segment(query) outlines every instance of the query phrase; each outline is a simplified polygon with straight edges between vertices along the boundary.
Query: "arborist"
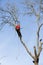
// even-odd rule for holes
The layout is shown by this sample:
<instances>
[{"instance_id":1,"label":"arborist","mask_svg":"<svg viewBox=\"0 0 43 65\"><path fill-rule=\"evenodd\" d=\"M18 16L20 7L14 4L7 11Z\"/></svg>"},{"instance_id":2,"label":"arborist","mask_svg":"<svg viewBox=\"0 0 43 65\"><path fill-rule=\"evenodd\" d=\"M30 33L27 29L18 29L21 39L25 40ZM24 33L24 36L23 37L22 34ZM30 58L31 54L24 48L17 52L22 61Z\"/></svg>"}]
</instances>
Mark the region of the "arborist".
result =
<instances>
[{"instance_id":1,"label":"arborist","mask_svg":"<svg viewBox=\"0 0 43 65\"><path fill-rule=\"evenodd\" d=\"M16 21L16 23L15 28L18 35L21 40L22 36L20 30L20 25L19 21Z\"/></svg>"}]
</instances>

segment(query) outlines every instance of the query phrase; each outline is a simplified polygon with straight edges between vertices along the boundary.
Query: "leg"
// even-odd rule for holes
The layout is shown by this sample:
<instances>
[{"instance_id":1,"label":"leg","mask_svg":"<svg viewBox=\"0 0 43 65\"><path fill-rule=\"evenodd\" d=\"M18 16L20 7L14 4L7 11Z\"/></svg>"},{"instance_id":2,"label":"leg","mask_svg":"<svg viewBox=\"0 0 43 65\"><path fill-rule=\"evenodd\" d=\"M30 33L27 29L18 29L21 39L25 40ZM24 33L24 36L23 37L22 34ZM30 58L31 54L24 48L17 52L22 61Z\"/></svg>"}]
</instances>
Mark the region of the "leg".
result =
<instances>
[{"instance_id":1,"label":"leg","mask_svg":"<svg viewBox=\"0 0 43 65\"><path fill-rule=\"evenodd\" d=\"M21 40L22 36L19 28L18 30L17 30L16 28L17 33Z\"/></svg>"}]
</instances>

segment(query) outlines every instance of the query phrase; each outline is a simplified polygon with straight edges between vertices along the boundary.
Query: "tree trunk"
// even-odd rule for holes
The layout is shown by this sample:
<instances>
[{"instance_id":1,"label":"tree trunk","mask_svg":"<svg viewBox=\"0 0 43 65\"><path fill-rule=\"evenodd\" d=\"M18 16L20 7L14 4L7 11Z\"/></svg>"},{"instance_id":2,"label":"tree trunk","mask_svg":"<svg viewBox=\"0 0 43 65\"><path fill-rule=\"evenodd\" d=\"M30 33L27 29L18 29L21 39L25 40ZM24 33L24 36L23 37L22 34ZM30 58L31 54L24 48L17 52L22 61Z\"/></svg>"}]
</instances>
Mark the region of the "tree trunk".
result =
<instances>
[{"instance_id":1,"label":"tree trunk","mask_svg":"<svg viewBox=\"0 0 43 65\"><path fill-rule=\"evenodd\" d=\"M38 65L37 61L36 63L35 61L34 65Z\"/></svg>"}]
</instances>

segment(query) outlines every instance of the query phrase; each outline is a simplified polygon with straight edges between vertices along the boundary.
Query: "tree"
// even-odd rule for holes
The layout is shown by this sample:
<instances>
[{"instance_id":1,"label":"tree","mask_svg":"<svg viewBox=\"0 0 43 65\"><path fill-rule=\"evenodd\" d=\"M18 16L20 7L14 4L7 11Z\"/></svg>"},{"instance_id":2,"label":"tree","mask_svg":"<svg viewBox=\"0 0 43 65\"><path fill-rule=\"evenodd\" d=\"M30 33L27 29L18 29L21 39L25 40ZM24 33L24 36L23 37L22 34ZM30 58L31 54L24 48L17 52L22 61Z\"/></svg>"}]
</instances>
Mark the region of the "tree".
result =
<instances>
[{"instance_id":1,"label":"tree","mask_svg":"<svg viewBox=\"0 0 43 65\"><path fill-rule=\"evenodd\" d=\"M39 36L40 38L39 34L40 30L43 25L43 24L42 22L39 26L40 14L40 12L37 13L34 8L35 6L33 5L38 3L36 3L37 1L34 3L31 2L27 0L22 4L25 4L27 9L28 9L28 12L24 13L26 14L30 14L31 15L35 14L35 15L37 18L38 29L37 32L37 48L38 46L37 50L35 45L34 48L34 56L27 47L22 37L20 40L21 42L25 48L28 54L32 57L34 61L33 60L34 65L38 65L39 61L39 57L42 50L42 47L43 43L41 42L41 38L39 41ZM0 23L0 31L6 23L7 24L8 24L14 27L15 29L16 21L18 21L18 15L17 17L18 11L15 6L16 5L11 5L8 3L7 2L7 6L4 10L1 6L0 8L0 12L1 16L0 17L3 22ZM40 6L38 7L42 9L39 10L43 11L43 8L41 8L43 6ZM38 0L39 6L41 3L40 1L40 4ZM30 10L29 11L29 9L30 9ZM12 21L13 21L13 22L12 23Z\"/></svg>"},{"instance_id":2,"label":"tree","mask_svg":"<svg viewBox=\"0 0 43 65\"><path fill-rule=\"evenodd\" d=\"M42 50L42 45L43 45L43 43L42 43L42 39L40 39L40 36L39 33L40 33L40 29L41 29L41 27L43 26L43 22L41 24L40 19L42 19L42 16L43 16L43 0L39 0L38 2L37 0L33 1L31 0L31 1L30 0L24 0L24 2L21 3L23 4L26 10L25 11L24 15L30 15L30 16L35 15L37 19L36 23L37 22L37 25L38 25L38 30L37 30L37 49L36 46L34 46L34 56L32 56L32 54L30 54L32 58L35 60L33 61L34 65L38 65L39 62L39 56L40 56ZM37 6L38 8L36 8ZM40 39L40 40L39 39Z\"/></svg>"}]
</instances>

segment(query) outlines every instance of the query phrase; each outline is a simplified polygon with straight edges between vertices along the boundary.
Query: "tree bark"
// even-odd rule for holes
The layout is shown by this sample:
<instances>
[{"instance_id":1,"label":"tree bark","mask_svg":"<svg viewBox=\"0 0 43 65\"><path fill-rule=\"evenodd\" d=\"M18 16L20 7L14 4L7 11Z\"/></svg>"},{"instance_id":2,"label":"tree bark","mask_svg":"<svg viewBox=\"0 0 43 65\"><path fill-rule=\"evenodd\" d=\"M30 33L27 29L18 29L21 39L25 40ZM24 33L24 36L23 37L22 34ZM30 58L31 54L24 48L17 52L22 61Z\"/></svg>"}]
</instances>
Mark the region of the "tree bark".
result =
<instances>
[{"instance_id":1,"label":"tree bark","mask_svg":"<svg viewBox=\"0 0 43 65\"><path fill-rule=\"evenodd\" d=\"M37 61L36 63L35 61L34 65L38 65Z\"/></svg>"}]
</instances>

